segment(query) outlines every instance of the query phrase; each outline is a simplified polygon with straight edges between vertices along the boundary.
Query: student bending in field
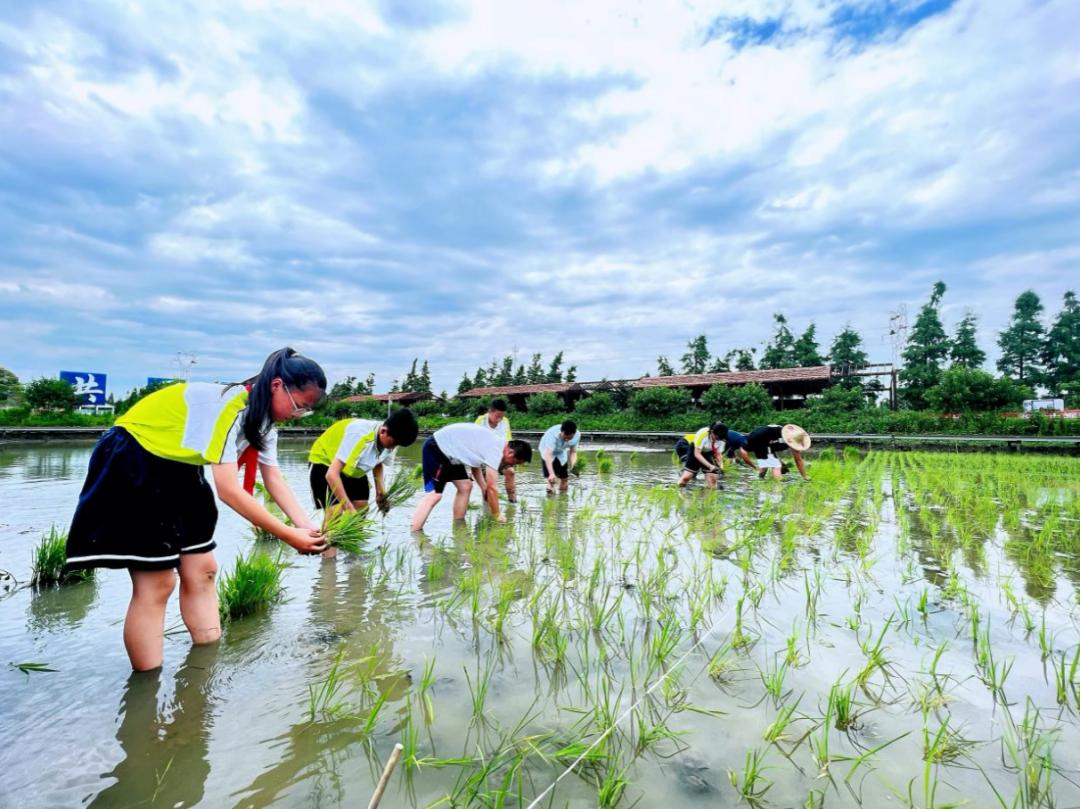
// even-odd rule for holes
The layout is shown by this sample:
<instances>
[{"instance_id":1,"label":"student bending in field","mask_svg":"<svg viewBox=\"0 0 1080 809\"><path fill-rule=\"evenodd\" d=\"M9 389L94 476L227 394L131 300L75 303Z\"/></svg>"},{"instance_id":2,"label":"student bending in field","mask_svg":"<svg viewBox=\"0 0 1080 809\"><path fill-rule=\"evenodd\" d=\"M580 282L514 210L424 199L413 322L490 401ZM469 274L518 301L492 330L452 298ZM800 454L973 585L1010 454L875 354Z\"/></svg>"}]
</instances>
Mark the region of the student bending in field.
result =
<instances>
[{"instance_id":1,"label":"student bending in field","mask_svg":"<svg viewBox=\"0 0 1080 809\"><path fill-rule=\"evenodd\" d=\"M488 428L475 424L459 423L441 428L425 441L422 450L422 466L425 494L418 505L412 519L412 531L420 531L434 508L440 500L447 484L452 483L456 489L453 510L453 519L464 519L472 486L471 476L479 486L494 518L500 522L505 522L505 516L500 513L496 476L503 467L530 462L533 452L527 442L516 439L506 443Z\"/></svg>"},{"instance_id":2,"label":"student bending in field","mask_svg":"<svg viewBox=\"0 0 1080 809\"><path fill-rule=\"evenodd\" d=\"M333 424L315 441L309 453L310 471L309 480L315 505L325 509L328 503L339 503L348 511L367 508L371 489L367 476L370 471L374 482L376 506L382 510L386 510L384 483L384 463L392 457L396 447L407 447L415 443L418 433L418 423L412 411L400 408L382 422L359 419L344 419Z\"/></svg>"},{"instance_id":3,"label":"student bending in field","mask_svg":"<svg viewBox=\"0 0 1080 809\"><path fill-rule=\"evenodd\" d=\"M683 464L683 469L678 483L678 487L684 487L701 472L705 472L705 480L707 488L716 488L718 481L718 475L723 474L723 464L720 452L722 444L728 433L727 427L719 421L710 426L701 428L695 433L687 435L679 439L675 446L675 451Z\"/></svg>"},{"instance_id":4,"label":"student bending in field","mask_svg":"<svg viewBox=\"0 0 1080 809\"><path fill-rule=\"evenodd\" d=\"M255 525L271 533L303 553L319 553L327 548L322 536L292 492L278 468L276 423L308 414L325 393L326 378L319 365L287 347L270 355L258 375L240 384L179 383L157 391L140 400L103 435L92 453L86 478L71 525L67 545L67 568L128 568L133 592L124 624L124 641L133 669L150 670L162 665L164 615L179 572L181 615L195 645L216 642L221 634L215 579L218 567L213 553L217 508L202 468L210 465L218 498ZM239 484L237 460L249 448L257 451L259 469L268 493L296 526L292 527L277 519Z\"/></svg>"},{"instance_id":5,"label":"student bending in field","mask_svg":"<svg viewBox=\"0 0 1080 809\"><path fill-rule=\"evenodd\" d=\"M580 442L580 434L574 421L566 420L560 424L554 425L545 432L539 443L543 475L547 481L547 492L553 495L557 480L560 491L567 491L569 472L576 466L577 448Z\"/></svg>"},{"instance_id":6,"label":"student bending in field","mask_svg":"<svg viewBox=\"0 0 1080 809\"><path fill-rule=\"evenodd\" d=\"M506 416L507 405L504 399L496 398L491 401L487 413L476 418L475 424L483 426L500 436L504 443L509 443L512 437L509 420ZM502 473L508 501L512 503L517 503L515 470L513 466L503 466Z\"/></svg>"},{"instance_id":7,"label":"student bending in field","mask_svg":"<svg viewBox=\"0 0 1080 809\"><path fill-rule=\"evenodd\" d=\"M793 424L782 425L771 425L755 428L747 437L747 448L758 460L758 476L763 479L771 467L774 479L779 480L788 470L788 466L776 457L776 453L786 450L790 450L795 464L803 478L809 481L802 453L811 447L810 435L802 428Z\"/></svg>"}]
</instances>

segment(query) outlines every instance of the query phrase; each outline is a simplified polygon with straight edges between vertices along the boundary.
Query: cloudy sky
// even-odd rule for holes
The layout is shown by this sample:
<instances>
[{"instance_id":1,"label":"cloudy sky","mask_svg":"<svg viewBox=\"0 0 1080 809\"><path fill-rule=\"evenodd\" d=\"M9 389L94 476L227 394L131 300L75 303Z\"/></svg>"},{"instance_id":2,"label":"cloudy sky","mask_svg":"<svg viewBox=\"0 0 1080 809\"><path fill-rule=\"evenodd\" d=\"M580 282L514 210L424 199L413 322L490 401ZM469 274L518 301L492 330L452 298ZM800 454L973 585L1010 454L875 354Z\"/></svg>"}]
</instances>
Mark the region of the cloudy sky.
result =
<instances>
[{"instance_id":1,"label":"cloudy sky","mask_svg":"<svg viewBox=\"0 0 1080 809\"><path fill-rule=\"evenodd\" d=\"M26 379L63 370L107 371L114 392L175 369L176 352L195 352L199 378L238 378L253 372L269 350L290 343L324 363L332 379L374 371L381 390L417 356L431 360L436 386L454 390L462 372L503 354L565 351L583 378L635 376L654 369L657 354L680 355L687 338L704 331L715 351L763 343L778 309L800 330L813 319L824 344L847 322L862 332L873 359L889 361L888 316L904 303L912 317L937 278L947 282L944 316L950 330L969 307L980 316L983 347L990 350L1017 294L1030 285L1054 314L1066 288L1080 286L1080 7L1076 0L728 0L720 2L375 2L88 3L43 0L0 9L0 363Z\"/></svg>"}]
</instances>

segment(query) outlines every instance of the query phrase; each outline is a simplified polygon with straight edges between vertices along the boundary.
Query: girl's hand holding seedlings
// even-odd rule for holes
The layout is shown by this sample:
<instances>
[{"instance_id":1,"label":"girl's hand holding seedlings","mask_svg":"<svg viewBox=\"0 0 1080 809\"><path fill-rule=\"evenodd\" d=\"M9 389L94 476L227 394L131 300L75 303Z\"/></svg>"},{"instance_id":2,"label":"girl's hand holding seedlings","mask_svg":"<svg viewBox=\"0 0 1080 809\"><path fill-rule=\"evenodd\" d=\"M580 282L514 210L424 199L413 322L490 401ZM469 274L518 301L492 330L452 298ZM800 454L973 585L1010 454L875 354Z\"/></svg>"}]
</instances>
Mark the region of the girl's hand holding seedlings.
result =
<instances>
[{"instance_id":1,"label":"girl's hand holding seedlings","mask_svg":"<svg viewBox=\"0 0 1080 809\"><path fill-rule=\"evenodd\" d=\"M557 484L558 479L556 475L553 473L548 476L548 483L553 486Z\"/></svg>"},{"instance_id":2,"label":"girl's hand holding seedlings","mask_svg":"<svg viewBox=\"0 0 1080 809\"><path fill-rule=\"evenodd\" d=\"M310 554L319 553L327 549L326 543L318 529L314 528L296 528L289 528L282 538L288 544L301 553Z\"/></svg>"},{"instance_id":3,"label":"girl's hand holding seedlings","mask_svg":"<svg viewBox=\"0 0 1080 809\"><path fill-rule=\"evenodd\" d=\"M380 512L385 513L389 512L389 505L385 493L376 493L376 505Z\"/></svg>"}]
</instances>

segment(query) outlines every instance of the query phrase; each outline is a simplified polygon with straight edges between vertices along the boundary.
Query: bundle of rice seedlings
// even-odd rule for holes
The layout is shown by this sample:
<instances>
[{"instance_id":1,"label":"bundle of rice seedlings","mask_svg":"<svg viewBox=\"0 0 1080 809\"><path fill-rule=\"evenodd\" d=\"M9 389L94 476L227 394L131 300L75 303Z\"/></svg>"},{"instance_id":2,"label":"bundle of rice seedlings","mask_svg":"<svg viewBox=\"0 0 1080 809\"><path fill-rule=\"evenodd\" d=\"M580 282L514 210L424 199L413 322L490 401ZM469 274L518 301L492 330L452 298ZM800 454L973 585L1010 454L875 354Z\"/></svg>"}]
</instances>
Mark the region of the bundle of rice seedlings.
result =
<instances>
[{"instance_id":1,"label":"bundle of rice seedlings","mask_svg":"<svg viewBox=\"0 0 1080 809\"><path fill-rule=\"evenodd\" d=\"M333 507L326 510L322 531L323 537L329 546L338 548L351 553L359 553L368 540L374 535L375 529L374 519L367 510L350 511Z\"/></svg>"},{"instance_id":2,"label":"bundle of rice seedlings","mask_svg":"<svg viewBox=\"0 0 1080 809\"><path fill-rule=\"evenodd\" d=\"M219 579L218 591L220 616L223 622L234 620L263 610L280 599L283 591L281 579L286 565L263 550L254 547L247 555L237 558L234 569Z\"/></svg>"},{"instance_id":3,"label":"bundle of rice seedlings","mask_svg":"<svg viewBox=\"0 0 1080 809\"><path fill-rule=\"evenodd\" d=\"M419 481L423 479L423 468L422 464L418 463L414 465L411 474L413 479Z\"/></svg>"},{"instance_id":4,"label":"bundle of rice seedlings","mask_svg":"<svg viewBox=\"0 0 1080 809\"><path fill-rule=\"evenodd\" d=\"M386 507L388 508L404 504L419 490L419 482L414 474L399 470L384 491Z\"/></svg>"},{"instance_id":5,"label":"bundle of rice seedlings","mask_svg":"<svg viewBox=\"0 0 1080 809\"><path fill-rule=\"evenodd\" d=\"M43 535L41 540L33 551L31 585L37 588L80 582L93 579L94 569L65 571L67 535L53 524L48 534Z\"/></svg>"},{"instance_id":6,"label":"bundle of rice seedlings","mask_svg":"<svg viewBox=\"0 0 1080 809\"><path fill-rule=\"evenodd\" d=\"M606 474L612 472L614 468L614 464L613 460L605 455L605 456L599 458L598 465L598 471L602 474Z\"/></svg>"},{"instance_id":7,"label":"bundle of rice seedlings","mask_svg":"<svg viewBox=\"0 0 1080 809\"><path fill-rule=\"evenodd\" d=\"M574 465L570 472L578 476L583 472L587 465L587 461L583 454L578 454Z\"/></svg>"}]
</instances>

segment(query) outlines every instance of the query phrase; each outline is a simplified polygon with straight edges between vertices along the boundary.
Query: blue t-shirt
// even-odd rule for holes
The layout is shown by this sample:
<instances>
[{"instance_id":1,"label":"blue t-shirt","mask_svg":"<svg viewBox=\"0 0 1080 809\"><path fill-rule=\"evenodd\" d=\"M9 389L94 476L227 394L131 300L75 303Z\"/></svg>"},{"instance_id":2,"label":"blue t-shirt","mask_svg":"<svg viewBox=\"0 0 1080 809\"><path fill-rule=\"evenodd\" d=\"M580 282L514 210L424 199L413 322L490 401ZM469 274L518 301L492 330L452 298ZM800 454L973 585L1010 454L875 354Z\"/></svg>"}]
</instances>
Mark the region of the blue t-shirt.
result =
<instances>
[{"instance_id":1,"label":"blue t-shirt","mask_svg":"<svg viewBox=\"0 0 1080 809\"><path fill-rule=\"evenodd\" d=\"M748 442L746 436L734 430L729 429L725 445L725 453L729 458L733 458L738 449L746 450L748 446Z\"/></svg>"},{"instance_id":2,"label":"blue t-shirt","mask_svg":"<svg viewBox=\"0 0 1080 809\"><path fill-rule=\"evenodd\" d=\"M539 448L542 457L545 450L549 449L553 450L553 459L565 465L568 460L568 451L577 447L580 441L580 430L568 441L564 440L561 434L561 424L556 424L549 428L544 434L539 443Z\"/></svg>"}]
</instances>

